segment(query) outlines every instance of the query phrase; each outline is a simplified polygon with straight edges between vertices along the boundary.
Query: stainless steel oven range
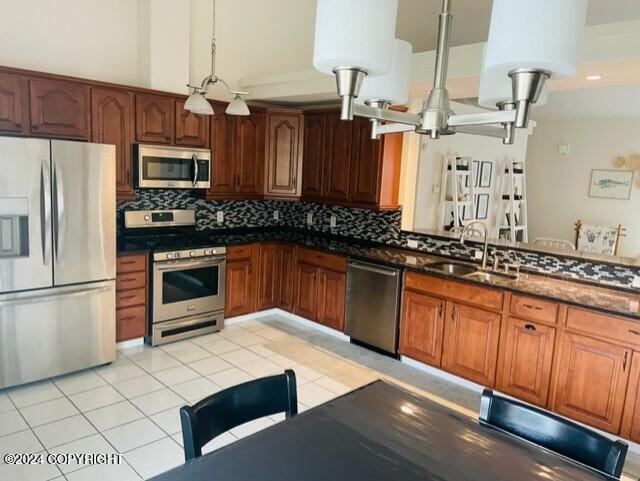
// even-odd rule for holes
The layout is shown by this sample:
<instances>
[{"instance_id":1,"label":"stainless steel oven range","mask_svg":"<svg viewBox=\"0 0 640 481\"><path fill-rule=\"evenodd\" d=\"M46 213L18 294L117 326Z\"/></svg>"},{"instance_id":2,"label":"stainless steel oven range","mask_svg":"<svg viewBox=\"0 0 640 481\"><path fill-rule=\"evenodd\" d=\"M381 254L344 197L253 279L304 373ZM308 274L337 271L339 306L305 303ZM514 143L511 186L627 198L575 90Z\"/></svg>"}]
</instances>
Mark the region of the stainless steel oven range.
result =
<instances>
[{"instance_id":1,"label":"stainless steel oven range","mask_svg":"<svg viewBox=\"0 0 640 481\"><path fill-rule=\"evenodd\" d=\"M154 346L220 330L224 322L226 248L208 245L207 238L195 230L195 210L174 210L169 211L125 211L125 226L129 232L133 229L148 232L134 237L127 236L129 241L149 248L152 252L149 329L146 341Z\"/></svg>"}]
</instances>

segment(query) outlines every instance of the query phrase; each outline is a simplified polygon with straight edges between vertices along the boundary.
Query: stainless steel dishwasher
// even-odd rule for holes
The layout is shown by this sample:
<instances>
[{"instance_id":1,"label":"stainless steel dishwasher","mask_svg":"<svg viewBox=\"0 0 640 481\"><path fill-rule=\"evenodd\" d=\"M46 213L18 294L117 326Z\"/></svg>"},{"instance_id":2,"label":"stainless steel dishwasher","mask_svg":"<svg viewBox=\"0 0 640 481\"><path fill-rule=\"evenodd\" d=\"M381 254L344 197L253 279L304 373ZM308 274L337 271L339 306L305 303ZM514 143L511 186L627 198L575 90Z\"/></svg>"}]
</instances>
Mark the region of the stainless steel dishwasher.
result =
<instances>
[{"instance_id":1,"label":"stainless steel dishwasher","mask_svg":"<svg viewBox=\"0 0 640 481\"><path fill-rule=\"evenodd\" d=\"M401 280L401 270L386 266L358 260L350 259L347 266L347 285L345 334L349 335L353 341L357 341L394 355L397 355L399 307Z\"/></svg>"}]
</instances>

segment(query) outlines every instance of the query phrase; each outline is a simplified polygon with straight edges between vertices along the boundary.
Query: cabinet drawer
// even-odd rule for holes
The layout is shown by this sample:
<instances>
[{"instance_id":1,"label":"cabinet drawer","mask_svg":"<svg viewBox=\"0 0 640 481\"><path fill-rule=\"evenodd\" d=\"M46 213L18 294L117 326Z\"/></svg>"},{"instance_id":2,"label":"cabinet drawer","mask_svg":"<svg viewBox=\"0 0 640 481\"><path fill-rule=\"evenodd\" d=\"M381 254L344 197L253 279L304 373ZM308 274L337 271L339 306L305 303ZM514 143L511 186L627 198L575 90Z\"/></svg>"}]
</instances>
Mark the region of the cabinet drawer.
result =
<instances>
[{"instance_id":1,"label":"cabinet drawer","mask_svg":"<svg viewBox=\"0 0 640 481\"><path fill-rule=\"evenodd\" d=\"M412 272L407 272L405 279L405 287L409 289L415 290L429 294L433 294L447 298L496 310L501 310L503 301L503 292L460 282L450 281L441 278L433 277Z\"/></svg>"},{"instance_id":2,"label":"cabinet drawer","mask_svg":"<svg viewBox=\"0 0 640 481\"><path fill-rule=\"evenodd\" d=\"M121 291L125 290L132 289L142 288L146 286L146 271L140 271L139 272L129 273L122 274L117 276L116 283L116 290Z\"/></svg>"},{"instance_id":3,"label":"cabinet drawer","mask_svg":"<svg viewBox=\"0 0 640 481\"><path fill-rule=\"evenodd\" d=\"M136 307L133 307L116 310L116 338L117 342L141 337L146 334L146 306L140 306Z\"/></svg>"},{"instance_id":4,"label":"cabinet drawer","mask_svg":"<svg viewBox=\"0 0 640 481\"><path fill-rule=\"evenodd\" d=\"M227 248L227 252L226 257L228 261L231 260L250 259L252 254L252 245L241 245L239 246L231 246Z\"/></svg>"},{"instance_id":5,"label":"cabinet drawer","mask_svg":"<svg viewBox=\"0 0 640 481\"><path fill-rule=\"evenodd\" d=\"M510 312L514 314L546 322L554 323L556 322L559 308L558 304L530 297L517 295L513 295L511 299L510 308Z\"/></svg>"},{"instance_id":6,"label":"cabinet drawer","mask_svg":"<svg viewBox=\"0 0 640 481\"><path fill-rule=\"evenodd\" d=\"M133 306L138 305L144 305L146 302L146 288L141 288L139 289L135 289L117 292L116 295L116 306L117 308Z\"/></svg>"},{"instance_id":7,"label":"cabinet drawer","mask_svg":"<svg viewBox=\"0 0 640 481\"><path fill-rule=\"evenodd\" d=\"M346 257L306 248L298 248L298 260L305 263L322 267L339 272L346 272Z\"/></svg>"},{"instance_id":8,"label":"cabinet drawer","mask_svg":"<svg viewBox=\"0 0 640 481\"><path fill-rule=\"evenodd\" d=\"M117 258L117 263L116 270L118 274L123 273L131 272L142 271L146 270L146 255L132 255L130 256L122 256Z\"/></svg>"},{"instance_id":9,"label":"cabinet drawer","mask_svg":"<svg viewBox=\"0 0 640 481\"><path fill-rule=\"evenodd\" d=\"M596 338L600 336L619 341L625 344L632 344L636 346L640 346L640 322L631 321L609 315L571 307L568 309L567 322L567 327L571 329L579 330L591 335Z\"/></svg>"}]
</instances>

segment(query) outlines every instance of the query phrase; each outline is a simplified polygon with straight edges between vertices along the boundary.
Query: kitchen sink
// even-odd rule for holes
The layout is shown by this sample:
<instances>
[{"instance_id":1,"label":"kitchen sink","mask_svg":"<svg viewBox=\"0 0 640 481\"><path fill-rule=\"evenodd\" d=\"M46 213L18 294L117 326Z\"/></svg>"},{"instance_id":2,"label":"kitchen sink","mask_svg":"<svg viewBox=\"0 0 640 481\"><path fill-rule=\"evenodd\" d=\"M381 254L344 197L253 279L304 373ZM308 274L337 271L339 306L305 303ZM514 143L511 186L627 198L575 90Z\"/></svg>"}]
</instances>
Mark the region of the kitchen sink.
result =
<instances>
[{"instance_id":1,"label":"kitchen sink","mask_svg":"<svg viewBox=\"0 0 640 481\"><path fill-rule=\"evenodd\" d=\"M467 276L475 273L478 271L477 267L469 264L450 262L438 262L426 265L430 268L439 270L447 274L456 275Z\"/></svg>"},{"instance_id":2,"label":"kitchen sink","mask_svg":"<svg viewBox=\"0 0 640 481\"><path fill-rule=\"evenodd\" d=\"M494 272L480 271L477 271L464 275L465 278L483 281L490 282L502 281L509 280L516 280L517 276L510 274Z\"/></svg>"}]
</instances>

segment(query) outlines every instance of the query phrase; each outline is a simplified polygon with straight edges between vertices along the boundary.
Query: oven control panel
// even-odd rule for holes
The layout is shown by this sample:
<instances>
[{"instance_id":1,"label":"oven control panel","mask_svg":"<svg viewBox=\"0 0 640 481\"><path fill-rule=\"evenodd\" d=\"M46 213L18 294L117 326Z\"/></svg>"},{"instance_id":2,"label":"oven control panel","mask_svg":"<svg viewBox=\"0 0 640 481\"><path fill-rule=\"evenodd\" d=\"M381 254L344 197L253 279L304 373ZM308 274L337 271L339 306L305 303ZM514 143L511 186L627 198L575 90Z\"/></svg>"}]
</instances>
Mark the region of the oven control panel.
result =
<instances>
[{"instance_id":1,"label":"oven control panel","mask_svg":"<svg viewBox=\"0 0 640 481\"><path fill-rule=\"evenodd\" d=\"M158 252L154 253L154 261L158 262L193 258L214 257L224 257L226 254L226 247L205 247L207 248L202 248L168 252Z\"/></svg>"}]
</instances>

